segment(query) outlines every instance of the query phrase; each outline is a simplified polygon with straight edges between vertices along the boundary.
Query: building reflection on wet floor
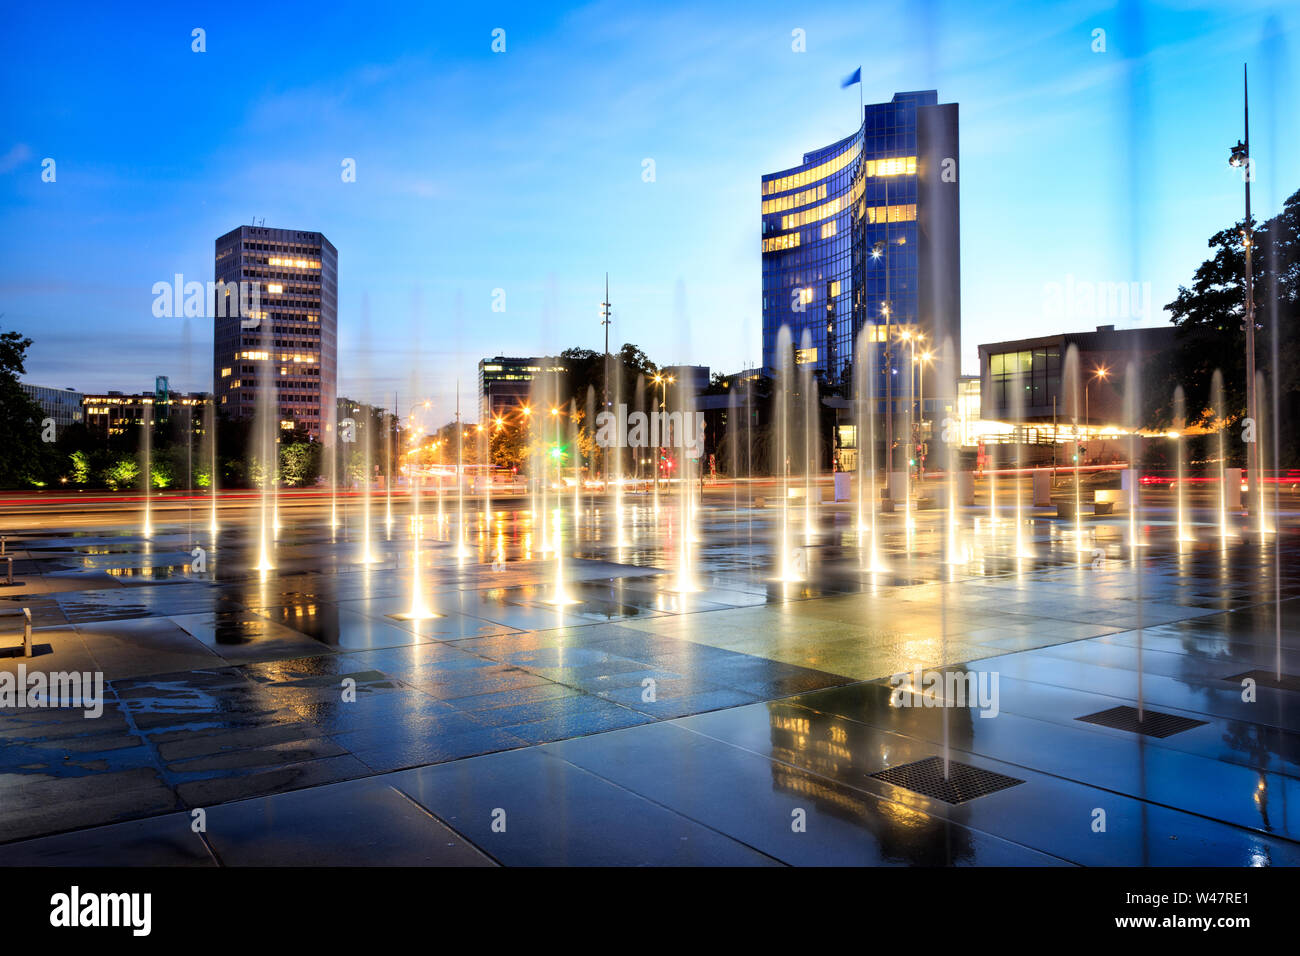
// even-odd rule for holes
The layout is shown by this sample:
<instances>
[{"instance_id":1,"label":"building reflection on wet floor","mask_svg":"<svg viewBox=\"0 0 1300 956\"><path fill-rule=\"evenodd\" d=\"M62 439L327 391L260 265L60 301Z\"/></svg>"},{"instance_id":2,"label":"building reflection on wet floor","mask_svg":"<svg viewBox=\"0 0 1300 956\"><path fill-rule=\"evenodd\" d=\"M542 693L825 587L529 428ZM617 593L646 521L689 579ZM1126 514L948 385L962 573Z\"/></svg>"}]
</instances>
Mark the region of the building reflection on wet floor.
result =
<instances>
[{"instance_id":1,"label":"building reflection on wet floor","mask_svg":"<svg viewBox=\"0 0 1300 956\"><path fill-rule=\"evenodd\" d=\"M103 716L86 720L79 708L9 710L0 728L0 864L312 865L1283 865L1300 863L1300 682L1271 680L1280 641L1284 672L1300 674L1300 593L1289 531L1275 554L1249 538L1180 550L1169 528L1152 528L1139 588L1120 535L1098 537L1105 562L1063 543L1051 522L1035 523L1036 559L1014 559L1006 541L982 540L963 566L944 565L934 530L888 543L889 573L865 574L846 517L827 515L808 554L808 583L771 581L773 512L702 508L693 592L675 590L671 511L622 550L600 543L609 530L589 520L569 562L568 604L553 604L552 562L528 555L525 537L512 534L510 561L496 572L479 552L460 564L448 540L426 542L428 601L438 616L410 621L410 556L400 540L379 543L380 563L358 565L356 541L288 528L272 574L251 571L252 534L223 532L206 575L193 573L188 533L169 529L146 542L125 533L10 538L37 627L34 659L0 658L0 670L99 671L106 681ZM888 769L932 771L945 756L971 782L997 781L988 791L960 800L900 785ZM1139 702L1145 713L1190 718L1187 728L1162 736L1078 719ZM995 688L996 700L952 699L952 688ZM922 672L940 688L927 698L914 683ZM897 707L899 685L917 692Z\"/></svg>"}]
</instances>

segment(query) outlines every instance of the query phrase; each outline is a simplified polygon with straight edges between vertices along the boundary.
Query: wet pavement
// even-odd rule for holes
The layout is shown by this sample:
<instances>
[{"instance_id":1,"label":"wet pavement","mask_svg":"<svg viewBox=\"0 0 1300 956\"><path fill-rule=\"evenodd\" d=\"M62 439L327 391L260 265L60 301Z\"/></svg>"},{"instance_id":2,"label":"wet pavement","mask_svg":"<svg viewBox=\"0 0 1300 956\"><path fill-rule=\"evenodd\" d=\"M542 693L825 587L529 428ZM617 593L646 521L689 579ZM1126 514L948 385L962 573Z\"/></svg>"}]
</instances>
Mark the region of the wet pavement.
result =
<instances>
[{"instance_id":1,"label":"wet pavement","mask_svg":"<svg viewBox=\"0 0 1300 956\"><path fill-rule=\"evenodd\" d=\"M6 708L0 715L0 864L309 865L1286 865L1300 862L1300 683L1273 680L1280 642L1283 675L1300 675L1300 580L1289 518L1279 542L1248 533L1220 542L1205 514L1198 543L1179 543L1154 494L1139 550L1127 547L1125 518L1094 519L1077 545L1070 524L1038 515L1028 527L1033 556L1017 556L1012 532L964 514L960 563L946 563L944 516L921 512L910 536L897 515L880 518L885 571L865 572L853 513L825 505L812 532L797 529L805 580L777 581L781 511L707 494L689 547L688 590L680 590L680 527L674 500L630 502L623 547L615 546L609 502L586 500L576 534L566 528L563 586L526 511L506 505L488 529L479 515L467 519L469 548L458 557L453 503L441 523L426 507L419 576L431 617L412 621L410 523L401 509L390 534L377 519L366 565L358 511L331 535L325 521L287 515L269 572L257 572L257 529L233 523L212 541L202 522L163 521L152 538L106 524L81 532L7 532L21 586L0 596L33 610L36 656L0 658L0 673L78 671L103 674L103 716L87 720L79 708ZM1139 704L1145 719L1188 718L1189 728L1161 737L1079 719ZM941 796L953 781L991 789L959 803ZM992 701L953 697L954 687L993 689ZM927 703L913 682L923 675L941 688ZM908 786L939 768L939 790ZM915 706L897 706L900 674Z\"/></svg>"}]
</instances>

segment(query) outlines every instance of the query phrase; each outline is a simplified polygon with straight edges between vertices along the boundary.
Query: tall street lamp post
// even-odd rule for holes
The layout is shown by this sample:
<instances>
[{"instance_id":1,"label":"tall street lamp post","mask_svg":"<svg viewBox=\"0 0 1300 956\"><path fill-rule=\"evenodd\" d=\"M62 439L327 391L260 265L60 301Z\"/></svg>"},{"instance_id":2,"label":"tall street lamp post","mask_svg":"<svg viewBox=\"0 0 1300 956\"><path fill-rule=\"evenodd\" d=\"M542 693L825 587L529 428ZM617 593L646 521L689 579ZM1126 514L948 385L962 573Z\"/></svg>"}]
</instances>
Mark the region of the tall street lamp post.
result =
<instances>
[{"instance_id":1,"label":"tall street lamp post","mask_svg":"<svg viewBox=\"0 0 1300 956\"><path fill-rule=\"evenodd\" d=\"M1094 381L1101 380L1106 380L1109 373L1109 368L1104 366L1096 366L1092 374L1085 383L1085 412L1084 421L1085 435L1087 429L1091 422L1090 417L1089 394L1090 386Z\"/></svg>"},{"instance_id":2,"label":"tall street lamp post","mask_svg":"<svg viewBox=\"0 0 1300 956\"><path fill-rule=\"evenodd\" d=\"M657 373L653 379L654 383L660 386L661 393L660 412L666 411L666 386L675 382L675 376L664 376ZM658 487L661 468L661 450L663 438L663 420L657 432L657 441L654 466L655 472L655 486Z\"/></svg>"},{"instance_id":3,"label":"tall street lamp post","mask_svg":"<svg viewBox=\"0 0 1300 956\"><path fill-rule=\"evenodd\" d=\"M605 350L602 383L602 411L608 411L610 407L609 400L609 373L610 369L609 330L612 321L611 316L611 306L609 294L609 280L607 272L606 276L604 300L601 304L601 323L604 327L605 341ZM601 454L605 482L607 487L609 474L608 463L608 449ZM594 430L594 422L588 426ZM622 454L620 449L617 453Z\"/></svg>"},{"instance_id":4,"label":"tall street lamp post","mask_svg":"<svg viewBox=\"0 0 1300 956\"><path fill-rule=\"evenodd\" d=\"M1242 232L1244 249L1246 304L1245 308L1247 416L1253 424L1258 422L1255 377L1255 353L1254 334L1255 330L1252 257L1253 235L1251 215L1250 185L1253 178L1253 163L1250 157L1249 137L1248 84L1245 64L1243 67L1243 103L1245 139L1231 148L1229 165L1242 168L1245 197L1245 219ZM1256 440L1248 443L1248 493L1250 505L1256 503L1258 484L1262 477L1260 473L1259 437L1256 433Z\"/></svg>"}]
</instances>

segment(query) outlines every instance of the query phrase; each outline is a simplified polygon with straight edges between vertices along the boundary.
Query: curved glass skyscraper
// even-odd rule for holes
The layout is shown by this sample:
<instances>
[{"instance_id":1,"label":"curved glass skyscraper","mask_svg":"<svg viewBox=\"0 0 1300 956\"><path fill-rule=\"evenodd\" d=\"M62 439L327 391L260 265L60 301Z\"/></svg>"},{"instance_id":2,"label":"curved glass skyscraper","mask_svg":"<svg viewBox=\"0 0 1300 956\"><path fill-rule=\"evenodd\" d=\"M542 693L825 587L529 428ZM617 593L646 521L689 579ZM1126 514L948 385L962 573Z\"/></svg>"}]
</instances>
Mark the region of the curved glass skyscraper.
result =
<instances>
[{"instance_id":1,"label":"curved glass skyscraper","mask_svg":"<svg viewBox=\"0 0 1300 956\"><path fill-rule=\"evenodd\" d=\"M918 332L936 349L950 338L955 355L960 355L960 292L958 154L958 105L938 103L937 91L897 93L890 102L865 106L862 127L845 139L804 155L801 165L762 177L763 357L767 370L778 368L777 335L783 325L790 327L797 365L813 365L825 383L836 384L851 382L855 336L866 326L874 326L869 339L881 345L873 359L884 376L884 344ZM944 398L927 382L927 400ZM892 367L899 368L897 347Z\"/></svg>"}]
</instances>

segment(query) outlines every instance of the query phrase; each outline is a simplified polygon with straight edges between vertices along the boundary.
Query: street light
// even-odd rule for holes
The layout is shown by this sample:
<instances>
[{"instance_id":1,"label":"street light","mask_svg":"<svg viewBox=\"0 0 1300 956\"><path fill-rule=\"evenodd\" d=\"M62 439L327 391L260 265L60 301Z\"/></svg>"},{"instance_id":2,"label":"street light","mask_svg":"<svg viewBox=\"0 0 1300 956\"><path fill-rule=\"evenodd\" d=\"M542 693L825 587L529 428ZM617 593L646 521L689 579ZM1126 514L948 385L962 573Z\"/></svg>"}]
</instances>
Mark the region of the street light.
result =
<instances>
[{"instance_id":1,"label":"street light","mask_svg":"<svg viewBox=\"0 0 1300 956\"><path fill-rule=\"evenodd\" d=\"M1085 417L1084 421L1085 433L1090 421L1089 391L1091 383L1099 380L1103 381L1107 380L1110 371L1108 367L1104 366L1096 366L1092 374L1085 383Z\"/></svg>"},{"instance_id":2,"label":"street light","mask_svg":"<svg viewBox=\"0 0 1300 956\"><path fill-rule=\"evenodd\" d=\"M653 378L654 383L660 386L661 394L661 401L659 406L662 411L666 409L666 386L675 382L675 376L666 376L656 373ZM660 464L663 435L662 426L657 432L657 441L655 461L655 482L657 488L659 484Z\"/></svg>"},{"instance_id":3,"label":"street light","mask_svg":"<svg viewBox=\"0 0 1300 956\"><path fill-rule=\"evenodd\" d=\"M1245 197L1245 219L1242 231L1245 263L1245 280L1246 300L1244 321L1246 336L1246 372L1247 416L1251 422L1257 422L1257 399L1255 381L1255 348L1254 339L1255 321L1254 314L1250 183L1254 176L1249 144L1248 81L1246 68L1243 64L1243 107L1245 139L1230 148L1229 166L1242 168ZM1250 443L1248 450L1248 493L1250 501L1254 503L1260 478L1259 469L1260 462L1258 440Z\"/></svg>"}]
</instances>

